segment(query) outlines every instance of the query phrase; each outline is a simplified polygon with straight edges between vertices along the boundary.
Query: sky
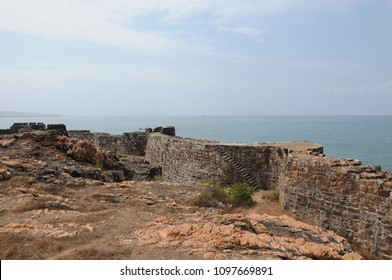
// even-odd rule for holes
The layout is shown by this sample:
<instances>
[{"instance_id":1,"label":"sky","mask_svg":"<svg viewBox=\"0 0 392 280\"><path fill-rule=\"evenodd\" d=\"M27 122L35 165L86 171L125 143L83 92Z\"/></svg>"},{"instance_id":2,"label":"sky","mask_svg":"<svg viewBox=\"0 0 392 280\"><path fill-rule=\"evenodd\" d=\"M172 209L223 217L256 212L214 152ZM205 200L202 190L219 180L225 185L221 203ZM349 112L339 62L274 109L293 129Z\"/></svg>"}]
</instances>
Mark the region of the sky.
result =
<instances>
[{"instance_id":1,"label":"sky","mask_svg":"<svg viewBox=\"0 0 392 280\"><path fill-rule=\"evenodd\" d=\"M164 115L392 115L392 0L138 0L0 0L0 111L13 111L88 116Z\"/></svg>"}]
</instances>

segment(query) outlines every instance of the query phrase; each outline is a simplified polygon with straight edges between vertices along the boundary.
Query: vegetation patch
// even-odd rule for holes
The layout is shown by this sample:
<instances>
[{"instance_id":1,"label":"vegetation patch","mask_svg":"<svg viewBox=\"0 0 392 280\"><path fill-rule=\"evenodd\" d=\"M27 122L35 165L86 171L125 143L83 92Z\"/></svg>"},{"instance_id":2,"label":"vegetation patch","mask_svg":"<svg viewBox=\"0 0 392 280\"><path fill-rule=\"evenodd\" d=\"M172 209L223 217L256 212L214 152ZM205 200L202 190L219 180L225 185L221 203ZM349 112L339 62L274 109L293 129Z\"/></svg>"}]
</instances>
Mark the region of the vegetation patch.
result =
<instances>
[{"instance_id":1,"label":"vegetation patch","mask_svg":"<svg viewBox=\"0 0 392 280\"><path fill-rule=\"evenodd\" d=\"M217 207L221 205L225 206L230 203L231 199L229 194L226 190L221 187L220 183L211 181L206 181L202 184L206 185L206 190L200 193L200 195L196 198L195 205L201 207Z\"/></svg>"},{"instance_id":2,"label":"vegetation patch","mask_svg":"<svg viewBox=\"0 0 392 280\"><path fill-rule=\"evenodd\" d=\"M252 196L254 192L254 188L247 184L243 183L236 183L229 186L229 192L231 195L233 203L236 206L249 205L253 204Z\"/></svg>"},{"instance_id":3,"label":"vegetation patch","mask_svg":"<svg viewBox=\"0 0 392 280\"><path fill-rule=\"evenodd\" d=\"M247 184L241 183L237 183L230 185L226 187L222 187L220 183L210 180L204 180L200 183L206 185L206 190L200 193L195 202L195 205L201 207L207 207L230 206L240 206L249 205L253 204L252 195L254 192L254 188Z\"/></svg>"}]
</instances>

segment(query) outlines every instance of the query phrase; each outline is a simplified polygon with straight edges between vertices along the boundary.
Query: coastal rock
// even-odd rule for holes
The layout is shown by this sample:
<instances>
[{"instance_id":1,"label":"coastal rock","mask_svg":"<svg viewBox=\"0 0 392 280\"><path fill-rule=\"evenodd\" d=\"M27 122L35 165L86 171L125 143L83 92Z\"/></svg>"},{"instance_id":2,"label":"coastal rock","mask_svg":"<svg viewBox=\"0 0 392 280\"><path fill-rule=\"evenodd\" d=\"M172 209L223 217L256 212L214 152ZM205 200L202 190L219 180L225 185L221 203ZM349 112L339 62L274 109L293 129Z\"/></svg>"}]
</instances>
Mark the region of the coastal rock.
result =
<instances>
[{"instance_id":1,"label":"coastal rock","mask_svg":"<svg viewBox=\"0 0 392 280\"><path fill-rule=\"evenodd\" d=\"M76 161L90 163L94 165L95 169L84 170L79 168L72 168L68 173L74 177L82 177L91 179L100 180L120 182L126 180L130 180L134 178L135 172L131 169L134 166L128 165L127 167L122 164L117 157L113 156L103 149L95 145L91 142L74 138L69 138L65 136L60 136L56 138L55 146L57 148L65 153Z\"/></svg>"},{"instance_id":2,"label":"coastal rock","mask_svg":"<svg viewBox=\"0 0 392 280\"><path fill-rule=\"evenodd\" d=\"M295 220L287 216L275 216L254 214L250 215L234 214L227 214L223 215L213 214L206 218L211 222L200 223L199 214L195 213L186 223L172 224L162 216L154 222L148 223L147 229L136 231L137 245L149 245L153 244L164 247L188 246L197 249L196 253L207 259L216 259L225 258L234 259L238 258L243 259L250 255L254 258L281 259L363 259L360 255L354 252L348 242L343 238L331 232ZM228 254L219 254L223 251Z\"/></svg>"},{"instance_id":3,"label":"coastal rock","mask_svg":"<svg viewBox=\"0 0 392 280\"><path fill-rule=\"evenodd\" d=\"M1 228L0 229L0 233L5 234L13 234L20 235L22 234L33 237L38 237L61 238L71 238L80 233L84 231L88 231L92 232L94 228L88 224L83 226L79 226L74 223L62 224L56 227L52 225L46 224L42 224L32 219L28 219L21 223L10 223Z\"/></svg>"}]
</instances>

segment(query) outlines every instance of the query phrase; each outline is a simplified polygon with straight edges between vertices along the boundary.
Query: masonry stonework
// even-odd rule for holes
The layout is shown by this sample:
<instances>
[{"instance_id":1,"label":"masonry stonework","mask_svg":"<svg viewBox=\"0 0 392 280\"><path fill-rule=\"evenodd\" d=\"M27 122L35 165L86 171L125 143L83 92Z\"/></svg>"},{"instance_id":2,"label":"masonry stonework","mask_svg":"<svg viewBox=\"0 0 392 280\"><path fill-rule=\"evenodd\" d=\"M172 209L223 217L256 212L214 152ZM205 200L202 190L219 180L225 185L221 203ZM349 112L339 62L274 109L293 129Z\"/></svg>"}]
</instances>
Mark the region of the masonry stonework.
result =
<instances>
[{"instance_id":1,"label":"masonry stonework","mask_svg":"<svg viewBox=\"0 0 392 280\"><path fill-rule=\"evenodd\" d=\"M165 179L177 181L188 181L206 179L219 180L224 184L228 184L236 182L247 182L256 187L267 189L273 187L279 176L279 167L277 163L288 156L288 150L278 147L274 147L266 145L253 145L227 144L218 142L179 138L180 137L171 137L155 133L149 134L146 152L146 159L156 165L162 166L162 173ZM246 180L251 177L252 181Z\"/></svg>"},{"instance_id":2,"label":"masonry stonework","mask_svg":"<svg viewBox=\"0 0 392 280\"><path fill-rule=\"evenodd\" d=\"M381 170L379 166L363 165L357 160L339 159L325 157L322 153L322 147L317 147L307 150L294 151L289 149L286 144L262 144L248 145L213 142L173 137L153 133L148 136L146 151L146 160L161 166L164 178L176 181L210 179L219 180L225 184L244 181L249 182L245 177L251 177L256 186L266 189L277 189L280 193L280 202L285 209L294 213L299 217L311 220L314 224L338 233L356 243L363 249L385 259L392 259L392 174Z\"/></svg>"},{"instance_id":3,"label":"masonry stonework","mask_svg":"<svg viewBox=\"0 0 392 280\"><path fill-rule=\"evenodd\" d=\"M387 259L392 259L392 193L392 174L381 170L376 166L360 166L357 161L329 158L323 158L312 156L297 155L290 158L285 165L277 183L276 187L280 192L280 202L284 208L294 213L299 217L311 220L314 224L333 231L356 243L361 247L378 256Z\"/></svg>"},{"instance_id":4,"label":"masonry stonework","mask_svg":"<svg viewBox=\"0 0 392 280\"><path fill-rule=\"evenodd\" d=\"M147 143L147 133L141 131L136 132L124 133L121 135L112 135L108 133L93 133L88 130L72 130L68 132L70 137L76 138L89 141L115 154L129 155L140 156L144 156Z\"/></svg>"}]
</instances>

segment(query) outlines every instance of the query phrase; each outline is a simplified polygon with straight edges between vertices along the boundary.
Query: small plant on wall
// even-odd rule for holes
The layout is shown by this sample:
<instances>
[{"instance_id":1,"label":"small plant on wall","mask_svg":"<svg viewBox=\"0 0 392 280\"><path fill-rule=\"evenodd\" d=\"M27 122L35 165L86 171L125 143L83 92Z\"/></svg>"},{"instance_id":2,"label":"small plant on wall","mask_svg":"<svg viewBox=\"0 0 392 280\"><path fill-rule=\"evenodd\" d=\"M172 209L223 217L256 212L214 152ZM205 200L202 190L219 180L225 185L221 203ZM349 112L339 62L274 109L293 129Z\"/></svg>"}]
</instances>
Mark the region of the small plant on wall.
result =
<instances>
[{"instance_id":1,"label":"small plant on wall","mask_svg":"<svg viewBox=\"0 0 392 280\"><path fill-rule=\"evenodd\" d=\"M232 198L233 203L235 206L246 205L250 205L253 203L252 196L254 192L254 188L247 184L243 183L236 183L229 186L229 192Z\"/></svg>"}]
</instances>

